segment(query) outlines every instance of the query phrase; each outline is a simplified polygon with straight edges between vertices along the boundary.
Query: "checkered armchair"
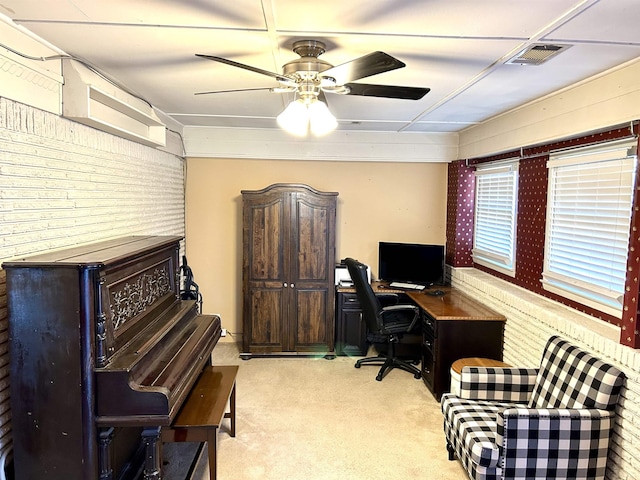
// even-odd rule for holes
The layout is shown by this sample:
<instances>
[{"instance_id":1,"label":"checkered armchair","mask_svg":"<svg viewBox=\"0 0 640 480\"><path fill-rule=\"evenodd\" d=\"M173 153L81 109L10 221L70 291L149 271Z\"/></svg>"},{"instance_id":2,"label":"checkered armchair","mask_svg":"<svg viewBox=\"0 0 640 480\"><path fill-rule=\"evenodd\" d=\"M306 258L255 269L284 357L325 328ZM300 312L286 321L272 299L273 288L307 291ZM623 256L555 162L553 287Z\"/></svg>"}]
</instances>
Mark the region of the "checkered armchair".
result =
<instances>
[{"instance_id":1,"label":"checkered armchair","mask_svg":"<svg viewBox=\"0 0 640 480\"><path fill-rule=\"evenodd\" d=\"M615 408L625 377L621 371L554 335L547 343L539 369L472 367L464 367L461 374L460 395L444 394L441 401L449 460L459 458L471 479L482 480L505 479L604 479L610 439L615 419Z\"/></svg>"}]
</instances>

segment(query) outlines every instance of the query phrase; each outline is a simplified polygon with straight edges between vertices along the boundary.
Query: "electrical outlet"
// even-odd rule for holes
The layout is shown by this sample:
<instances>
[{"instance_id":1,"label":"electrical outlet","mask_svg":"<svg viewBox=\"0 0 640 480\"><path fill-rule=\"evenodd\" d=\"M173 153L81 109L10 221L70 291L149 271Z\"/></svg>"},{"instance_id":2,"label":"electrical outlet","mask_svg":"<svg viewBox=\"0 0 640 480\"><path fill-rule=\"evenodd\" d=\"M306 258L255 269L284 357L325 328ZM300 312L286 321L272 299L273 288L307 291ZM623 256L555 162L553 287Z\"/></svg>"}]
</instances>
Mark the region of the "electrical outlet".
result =
<instances>
[{"instance_id":1,"label":"electrical outlet","mask_svg":"<svg viewBox=\"0 0 640 480\"><path fill-rule=\"evenodd\" d=\"M222 328L221 331L221 336L224 337L227 335L227 330L226 328Z\"/></svg>"}]
</instances>

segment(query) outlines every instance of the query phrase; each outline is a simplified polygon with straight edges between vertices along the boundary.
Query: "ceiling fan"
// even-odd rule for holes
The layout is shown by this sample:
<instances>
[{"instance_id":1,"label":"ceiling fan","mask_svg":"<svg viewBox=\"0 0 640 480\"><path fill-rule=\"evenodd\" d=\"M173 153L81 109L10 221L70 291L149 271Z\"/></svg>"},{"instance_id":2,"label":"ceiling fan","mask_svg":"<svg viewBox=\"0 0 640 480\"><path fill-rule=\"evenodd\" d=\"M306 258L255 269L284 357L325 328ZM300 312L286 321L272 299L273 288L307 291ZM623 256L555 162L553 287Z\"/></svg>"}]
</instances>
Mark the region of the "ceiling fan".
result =
<instances>
[{"instance_id":1,"label":"ceiling fan","mask_svg":"<svg viewBox=\"0 0 640 480\"><path fill-rule=\"evenodd\" d=\"M292 50L301 57L284 65L282 75L220 57L196 53L196 56L240 68L271 77L278 81L281 86L273 88L260 88L203 92L196 93L197 95L238 91L263 90L279 93L294 92L303 100L307 101L324 97L322 93L330 93L400 99L418 100L431 90L427 88L356 83L351 82L370 76L405 67L403 62L381 51L374 52L337 66L336 67L318 57L326 51L326 46L323 42L315 40L302 40L294 42Z\"/></svg>"}]
</instances>

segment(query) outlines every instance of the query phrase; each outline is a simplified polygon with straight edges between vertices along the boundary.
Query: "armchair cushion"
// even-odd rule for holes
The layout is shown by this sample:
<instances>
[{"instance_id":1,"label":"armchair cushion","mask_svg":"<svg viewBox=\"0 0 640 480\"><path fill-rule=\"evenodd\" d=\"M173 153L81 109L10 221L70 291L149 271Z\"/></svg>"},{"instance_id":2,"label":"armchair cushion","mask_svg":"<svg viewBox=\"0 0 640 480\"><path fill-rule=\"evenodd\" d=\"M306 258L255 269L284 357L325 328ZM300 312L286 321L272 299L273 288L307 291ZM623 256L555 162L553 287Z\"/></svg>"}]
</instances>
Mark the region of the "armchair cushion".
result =
<instances>
[{"instance_id":1,"label":"armchair cushion","mask_svg":"<svg viewBox=\"0 0 640 480\"><path fill-rule=\"evenodd\" d=\"M475 367L467 366L462 368L460 379L460 391L459 396L466 399L485 400L504 402L527 403L534 387L538 370L531 368L499 367Z\"/></svg>"}]
</instances>

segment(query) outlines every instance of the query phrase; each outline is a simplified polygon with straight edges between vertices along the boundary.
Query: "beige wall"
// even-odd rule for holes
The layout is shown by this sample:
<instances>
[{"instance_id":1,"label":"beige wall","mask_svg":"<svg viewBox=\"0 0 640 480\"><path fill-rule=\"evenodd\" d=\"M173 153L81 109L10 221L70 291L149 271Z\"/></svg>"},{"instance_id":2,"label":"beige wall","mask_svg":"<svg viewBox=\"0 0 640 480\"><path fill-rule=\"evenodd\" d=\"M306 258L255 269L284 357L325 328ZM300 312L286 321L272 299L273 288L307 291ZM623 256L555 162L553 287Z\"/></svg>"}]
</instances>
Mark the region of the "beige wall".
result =
<instances>
[{"instance_id":1,"label":"beige wall","mask_svg":"<svg viewBox=\"0 0 640 480\"><path fill-rule=\"evenodd\" d=\"M188 158L187 163L186 190L186 247L188 259L204 298L204 313L220 313L223 327L233 334L242 333L242 280L241 263L242 247L241 190L261 189L274 183L305 183L319 190L338 192L336 250L337 260L350 255L372 266L373 274L377 274L377 246L379 241L394 241L443 244L445 240L447 163L407 163L255 160L196 158Z\"/></svg>"}]
</instances>

